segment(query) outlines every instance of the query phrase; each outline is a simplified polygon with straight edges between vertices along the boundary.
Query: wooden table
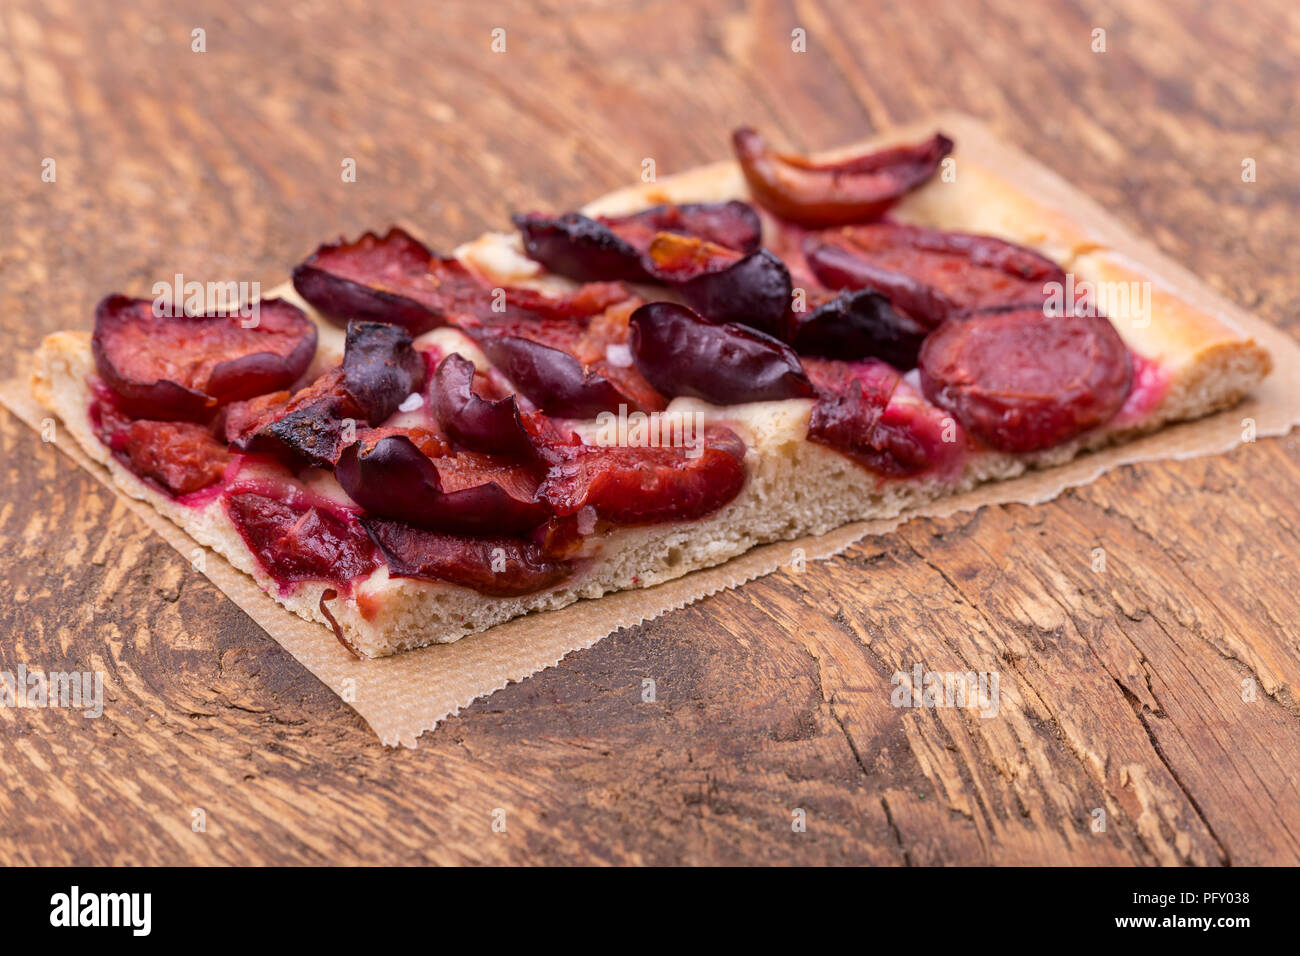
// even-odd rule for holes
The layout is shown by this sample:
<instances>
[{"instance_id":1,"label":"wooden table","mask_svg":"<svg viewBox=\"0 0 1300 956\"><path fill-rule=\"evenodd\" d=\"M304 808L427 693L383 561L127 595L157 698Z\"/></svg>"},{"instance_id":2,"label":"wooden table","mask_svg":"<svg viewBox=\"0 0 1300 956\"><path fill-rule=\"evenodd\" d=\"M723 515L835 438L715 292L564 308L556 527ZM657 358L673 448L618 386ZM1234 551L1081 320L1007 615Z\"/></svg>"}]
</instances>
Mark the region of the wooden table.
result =
<instances>
[{"instance_id":1,"label":"wooden table","mask_svg":"<svg viewBox=\"0 0 1300 956\"><path fill-rule=\"evenodd\" d=\"M1223 457L1128 467L1042 507L1010 506L910 526L800 574L783 572L625 632L474 705L408 750L384 750L362 721L88 476L2 413L0 668L103 669L109 698L99 721L68 710L0 710L0 861L54 863L447 862L610 863L1300 863L1300 449L1295 438L1261 441ZM5 171L0 286L6 377L48 330L88 326L94 303L109 290L142 294L171 274L275 283L321 239L403 221L443 250L527 207L566 208L637 177L647 157L662 174L727 155L730 128L749 121L797 148L829 147L946 106L966 110L1055 169L1239 303L1278 324L1300 329L1296 237L1300 8L1286 0L1250 3L887 4L794 2L493 4L298 0L237 10L181 0L110 4L22 0L0 8L0 153ZM890 674L905 669L960 670L991 655L1001 661L999 717L890 706ZM806 30L807 53L792 52L792 30ZM1256 160L1257 182L1242 183L1243 159ZM657 681L657 702L640 699L645 677ZM1095 547L1107 551L1106 573L1092 571ZM356 161L356 183L341 182L347 158ZM505 53L491 51L496 27L505 29Z\"/></svg>"}]
</instances>

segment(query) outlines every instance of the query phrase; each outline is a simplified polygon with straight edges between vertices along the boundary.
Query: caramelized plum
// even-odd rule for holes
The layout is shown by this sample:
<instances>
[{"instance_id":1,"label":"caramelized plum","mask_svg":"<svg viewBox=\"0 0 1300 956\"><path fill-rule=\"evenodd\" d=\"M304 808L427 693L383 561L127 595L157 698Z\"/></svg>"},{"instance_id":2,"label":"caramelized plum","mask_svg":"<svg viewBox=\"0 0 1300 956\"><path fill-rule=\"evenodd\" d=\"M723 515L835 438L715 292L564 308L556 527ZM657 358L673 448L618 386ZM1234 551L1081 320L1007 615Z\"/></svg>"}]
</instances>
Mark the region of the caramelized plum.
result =
<instances>
[{"instance_id":1,"label":"caramelized plum","mask_svg":"<svg viewBox=\"0 0 1300 956\"><path fill-rule=\"evenodd\" d=\"M139 477L151 481L173 496L185 495L211 485L221 479L231 459L226 446L217 440L207 428L190 422L167 422L136 420L129 423L116 437L112 444L120 448L120 453L130 470Z\"/></svg>"},{"instance_id":2,"label":"caramelized plum","mask_svg":"<svg viewBox=\"0 0 1300 956\"><path fill-rule=\"evenodd\" d=\"M816 163L804 157L772 152L761 135L747 126L733 133L734 148L752 195L763 207L779 217L805 226L820 227L876 219L908 192L928 180L953 148L953 142L941 133L919 143L890 148L830 163Z\"/></svg>"},{"instance_id":3,"label":"caramelized plum","mask_svg":"<svg viewBox=\"0 0 1300 956\"><path fill-rule=\"evenodd\" d=\"M721 245L697 238L664 232L653 237L646 250L646 263L654 276L665 283L678 284L704 274L724 270L744 257L741 253Z\"/></svg>"},{"instance_id":4,"label":"caramelized plum","mask_svg":"<svg viewBox=\"0 0 1300 956\"><path fill-rule=\"evenodd\" d=\"M96 310L92 348L99 376L114 392L123 411L133 417L160 420L204 420L220 406L288 386L305 371L316 350L316 329L301 310L279 299L260 301L256 326L243 328L241 315L155 316L152 301L115 295L101 301Z\"/></svg>"},{"instance_id":5,"label":"caramelized plum","mask_svg":"<svg viewBox=\"0 0 1300 956\"><path fill-rule=\"evenodd\" d=\"M649 257L657 277L675 286L688 305L712 321L741 323L775 336L780 333L783 318L791 305L792 281L788 268L772 253L764 249L742 256L722 247L699 240L662 234L650 243Z\"/></svg>"},{"instance_id":6,"label":"caramelized plum","mask_svg":"<svg viewBox=\"0 0 1300 956\"><path fill-rule=\"evenodd\" d=\"M347 494L372 516L392 518L435 530L470 535L514 535L526 533L545 521L551 509L536 497L537 480L526 466L501 462L482 455L463 453L430 460L408 437L392 435L374 442L358 441L342 450L334 474Z\"/></svg>"},{"instance_id":7,"label":"caramelized plum","mask_svg":"<svg viewBox=\"0 0 1300 956\"><path fill-rule=\"evenodd\" d=\"M870 449L859 447L850 452L853 457L873 470L888 477L910 477L924 473L950 475L955 473L963 459L967 443L964 432L946 413L913 394L904 399L897 394L885 409L873 432Z\"/></svg>"},{"instance_id":8,"label":"caramelized plum","mask_svg":"<svg viewBox=\"0 0 1300 956\"><path fill-rule=\"evenodd\" d=\"M630 410L639 410L647 412L662 410L666 404L665 400L650 384L635 366L630 349L630 317L641 304L640 299L631 299L608 310L590 321L580 335L567 350L582 362L592 372L606 379L626 398Z\"/></svg>"},{"instance_id":9,"label":"caramelized plum","mask_svg":"<svg viewBox=\"0 0 1300 956\"><path fill-rule=\"evenodd\" d=\"M417 426L384 426L375 428L359 428L356 434L357 441L371 445L385 437L400 436L409 440L428 458L439 458L453 454L452 446L445 436L431 429Z\"/></svg>"},{"instance_id":10,"label":"caramelized plum","mask_svg":"<svg viewBox=\"0 0 1300 956\"><path fill-rule=\"evenodd\" d=\"M603 217L598 221L643 253L658 234L669 233L695 238L745 254L756 251L761 244L762 232L761 221L753 208L745 202L734 200L714 203L666 204L621 217Z\"/></svg>"},{"instance_id":11,"label":"caramelized plum","mask_svg":"<svg viewBox=\"0 0 1300 956\"><path fill-rule=\"evenodd\" d=\"M276 393L231 406L226 413L225 437L232 447L242 451L272 455L294 466L304 465L331 468L343 447L353 439L357 421L364 418L362 411L345 389L342 367L337 367L323 375L308 387L290 396L287 392Z\"/></svg>"},{"instance_id":12,"label":"caramelized plum","mask_svg":"<svg viewBox=\"0 0 1300 956\"><path fill-rule=\"evenodd\" d=\"M747 402L811 397L814 393L796 354L783 343L763 333L738 324L717 324L707 321L688 308L670 302L655 302L639 307L631 317L631 350L638 369L658 391L670 396L694 396L716 404L735 404Z\"/></svg>"},{"instance_id":13,"label":"caramelized plum","mask_svg":"<svg viewBox=\"0 0 1300 956\"><path fill-rule=\"evenodd\" d=\"M304 502L290 502L252 492L232 489L224 498L226 511L242 537L261 565L284 590L301 581L324 581L345 589L355 580L372 572L379 566L379 557L373 542L350 516Z\"/></svg>"},{"instance_id":14,"label":"caramelized plum","mask_svg":"<svg viewBox=\"0 0 1300 956\"><path fill-rule=\"evenodd\" d=\"M358 421L364 420L362 413L342 387L342 369L335 369L279 406L258 401L256 406L227 417L227 439L234 448L244 451L271 455L295 467L304 465L331 468L343 447L353 439Z\"/></svg>"},{"instance_id":15,"label":"caramelized plum","mask_svg":"<svg viewBox=\"0 0 1300 956\"><path fill-rule=\"evenodd\" d=\"M820 281L830 288L871 289L885 294L895 306L931 328L950 316L963 312L1043 303L1046 282L1065 284L1064 273L1058 265L1033 251L992 237L950 232L907 225L882 223L841 229L810 237L804 245L807 262Z\"/></svg>"},{"instance_id":16,"label":"caramelized plum","mask_svg":"<svg viewBox=\"0 0 1300 956\"><path fill-rule=\"evenodd\" d=\"M856 362L810 359L806 365L810 377L817 389L818 397L810 419L809 438L842 450L876 452L872 442L875 429L901 379L899 372L886 363L872 359Z\"/></svg>"},{"instance_id":17,"label":"caramelized plum","mask_svg":"<svg viewBox=\"0 0 1300 956\"><path fill-rule=\"evenodd\" d=\"M881 359L900 369L913 369L927 329L915 320L894 310L885 295L866 289L853 292L844 292L806 314L791 313L786 340L801 355L812 355L851 360L873 357Z\"/></svg>"},{"instance_id":18,"label":"caramelized plum","mask_svg":"<svg viewBox=\"0 0 1300 956\"><path fill-rule=\"evenodd\" d=\"M489 596L504 597L524 595L544 590L561 582L573 572L570 564L550 558L535 544L511 538L466 538L426 530L402 522L371 517L362 519L362 523L385 556L391 576L445 582L469 588Z\"/></svg>"},{"instance_id":19,"label":"caramelized plum","mask_svg":"<svg viewBox=\"0 0 1300 956\"><path fill-rule=\"evenodd\" d=\"M367 232L351 244L341 239L321 246L293 271L294 288L326 318L342 327L352 319L397 324L416 335L443 323L445 318L446 283L431 275L432 251L401 228L393 227L383 237ZM473 282L466 271L463 279Z\"/></svg>"},{"instance_id":20,"label":"caramelized plum","mask_svg":"<svg viewBox=\"0 0 1300 956\"><path fill-rule=\"evenodd\" d=\"M587 369L577 358L565 351L519 335L493 335L479 339L479 345L490 361L530 400L547 413L563 417L588 418L607 410L616 410L620 404L630 404L629 399L606 378Z\"/></svg>"},{"instance_id":21,"label":"caramelized plum","mask_svg":"<svg viewBox=\"0 0 1300 956\"><path fill-rule=\"evenodd\" d=\"M1006 452L1027 452L1051 448L1109 420L1122 406L1132 385L1131 355L1107 318L1086 315L1048 316L1036 306L950 319L928 336L918 357L922 386L928 400L952 413L972 435L990 447Z\"/></svg>"},{"instance_id":22,"label":"caramelized plum","mask_svg":"<svg viewBox=\"0 0 1300 956\"><path fill-rule=\"evenodd\" d=\"M503 290L506 303L515 310L521 310L553 319L588 319L604 312L611 307L630 298L632 293L621 282L590 282L581 285L571 292L561 295L553 295L525 287L507 287ZM494 313L485 320L490 324L498 322L500 313Z\"/></svg>"},{"instance_id":23,"label":"caramelized plum","mask_svg":"<svg viewBox=\"0 0 1300 956\"><path fill-rule=\"evenodd\" d=\"M714 426L705 430L703 451L692 458L692 449L681 447L643 447L568 445L551 449L556 458L538 492L560 516L573 515L590 506L599 518L620 525L638 525L700 518L731 502L745 484L744 443L730 430Z\"/></svg>"},{"instance_id":24,"label":"caramelized plum","mask_svg":"<svg viewBox=\"0 0 1300 956\"><path fill-rule=\"evenodd\" d=\"M640 300L633 298L615 304L584 321L537 314L515 313L494 323L466 327L501 375L511 380L524 397L549 413L570 417L587 417L625 403L632 409L651 411L663 408L664 401L634 367L627 346L629 337L628 318Z\"/></svg>"},{"instance_id":25,"label":"caramelized plum","mask_svg":"<svg viewBox=\"0 0 1300 956\"><path fill-rule=\"evenodd\" d=\"M294 395L280 392L229 408L224 426L226 440L239 450L270 454L294 466L305 464L328 468L336 461L344 446L355 440L359 426L376 425L389 418L408 395L421 388L426 372L425 359L412 346L409 334L401 328L380 323L349 323L343 362Z\"/></svg>"},{"instance_id":26,"label":"caramelized plum","mask_svg":"<svg viewBox=\"0 0 1300 956\"><path fill-rule=\"evenodd\" d=\"M501 308L493 289L454 258L437 257L423 244L400 228L393 227L382 237L368 232L351 244L342 240L322 246L294 270L295 289L328 320L344 328L350 320L398 325L415 336L441 325L456 323L462 316L490 316ZM548 303L563 312L582 301L576 297L572 302L559 301ZM534 293L539 307L548 304L542 295Z\"/></svg>"},{"instance_id":27,"label":"caramelized plum","mask_svg":"<svg viewBox=\"0 0 1300 956\"><path fill-rule=\"evenodd\" d=\"M554 218L538 213L514 216L513 221L522 233L525 251L529 258L541 263L551 272L585 282L612 280L640 282L652 281L643 264L640 251L612 231L605 224L573 211Z\"/></svg>"},{"instance_id":28,"label":"caramelized plum","mask_svg":"<svg viewBox=\"0 0 1300 956\"><path fill-rule=\"evenodd\" d=\"M405 398L423 386L427 369L424 357L413 348L410 336L404 329L380 323L350 322L347 328L345 350L342 365L344 376L343 386L371 425L376 425L390 417Z\"/></svg>"},{"instance_id":29,"label":"caramelized plum","mask_svg":"<svg viewBox=\"0 0 1300 956\"><path fill-rule=\"evenodd\" d=\"M902 379L900 371L885 362L871 358L858 361L846 361L823 358L808 358L804 360L807 373L816 390L819 400L847 396L855 400L861 400L865 406L882 410L893 395Z\"/></svg>"},{"instance_id":30,"label":"caramelized plum","mask_svg":"<svg viewBox=\"0 0 1300 956\"><path fill-rule=\"evenodd\" d=\"M220 427L219 432L227 443L241 450L248 450L246 444L258 429L278 417L285 409L293 396L288 390L269 393L246 401L232 403L223 410L223 414L219 420ZM307 389L300 390L299 395L310 390L311 386Z\"/></svg>"},{"instance_id":31,"label":"caramelized plum","mask_svg":"<svg viewBox=\"0 0 1300 956\"><path fill-rule=\"evenodd\" d=\"M481 397L474 390L475 366L467 359L453 352L442 361L434 374L430 392L433 411L442 427L454 442L476 451L520 456L530 453L532 445L522 422L517 402L512 395L492 401Z\"/></svg>"},{"instance_id":32,"label":"caramelized plum","mask_svg":"<svg viewBox=\"0 0 1300 956\"><path fill-rule=\"evenodd\" d=\"M746 202L729 202L657 206L628 216L592 218L573 212L556 217L533 213L512 217L522 234L527 255L555 273L583 281L614 280L645 282L654 280L654 273L645 258L651 242L658 234L669 233L692 237L744 254L756 251L761 240L761 224L755 211Z\"/></svg>"},{"instance_id":33,"label":"caramelized plum","mask_svg":"<svg viewBox=\"0 0 1300 956\"><path fill-rule=\"evenodd\" d=\"M505 288L502 295L454 258L441 258L400 228L393 227L383 238L368 232L354 243L339 242L322 246L293 272L295 289L325 317L341 327L353 320L397 325L416 335L445 324L463 325L467 318L490 325L523 312L566 318L589 316L628 296L627 290L616 283L593 283L565 296L551 296L529 289Z\"/></svg>"},{"instance_id":34,"label":"caramelized plum","mask_svg":"<svg viewBox=\"0 0 1300 956\"><path fill-rule=\"evenodd\" d=\"M944 414L918 400L913 393L901 395L900 374L888 364L874 359L852 362L809 358L806 366L819 394L809 422L809 440L824 444L844 453L872 471L885 477L897 478L951 470L963 454L964 440L956 428L950 429L952 441L944 441Z\"/></svg>"}]
</instances>

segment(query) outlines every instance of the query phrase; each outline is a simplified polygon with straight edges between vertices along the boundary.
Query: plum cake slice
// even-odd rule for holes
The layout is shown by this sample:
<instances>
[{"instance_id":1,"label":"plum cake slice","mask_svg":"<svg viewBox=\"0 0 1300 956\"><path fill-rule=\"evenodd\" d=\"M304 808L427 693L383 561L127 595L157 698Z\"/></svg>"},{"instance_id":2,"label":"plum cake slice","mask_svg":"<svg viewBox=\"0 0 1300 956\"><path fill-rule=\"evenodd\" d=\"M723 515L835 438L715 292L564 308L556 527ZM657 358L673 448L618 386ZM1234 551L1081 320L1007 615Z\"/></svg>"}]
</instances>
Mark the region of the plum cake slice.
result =
<instances>
[{"instance_id":1,"label":"plum cake slice","mask_svg":"<svg viewBox=\"0 0 1300 956\"><path fill-rule=\"evenodd\" d=\"M125 493L145 501L254 579L289 610L327 627L353 652L370 658L463 637L514 617L623 589L650 586L732 558L757 544L823 532L854 520L887 517L933 499L1233 404L1270 371L1269 355L1225 321L1157 288L1141 322L1110 313L1097 289L1142 278L1141 267L1083 241L1070 221L972 161L956 187L934 175L956 146L944 135L811 157L778 153L747 128L735 134L736 159L607 197L578 212L518 214L514 232L489 234L441 257L401 228L323 245L293 271L293 289L258 303L254 315L171 313L151 301L111 295L97 307L93 331L51 334L33 358L32 391Z\"/></svg>"}]
</instances>

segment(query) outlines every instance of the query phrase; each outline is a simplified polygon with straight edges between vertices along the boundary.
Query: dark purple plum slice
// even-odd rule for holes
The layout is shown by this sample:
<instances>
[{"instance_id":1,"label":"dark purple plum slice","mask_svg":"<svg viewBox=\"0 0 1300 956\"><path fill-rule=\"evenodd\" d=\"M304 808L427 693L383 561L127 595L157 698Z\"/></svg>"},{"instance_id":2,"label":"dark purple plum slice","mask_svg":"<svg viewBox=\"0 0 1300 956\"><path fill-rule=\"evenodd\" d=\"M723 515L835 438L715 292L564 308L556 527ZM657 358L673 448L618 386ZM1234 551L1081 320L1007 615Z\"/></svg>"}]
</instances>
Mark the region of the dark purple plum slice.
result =
<instances>
[{"instance_id":1,"label":"dark purple plum slice","mask_svg":"<svg viewBox=\"0 0 1300 956\"><path fill-rule=\"evenodd\" d=\"M358 405L370 425L377 425L391 416L405 398L422 387L427 371L424 357L413 348L411 338L407 331L396 326L370 322L353 322L348 325L342 364L345 388Z\"/></svg>"},{"instance_id":2,"label":"dark purple plum slice","mask_svg":"<svg viewBox=\"0 0 1300 956\"><path fill-rule=\"evenodd\" d=\"M701 317L687 307L667 302L654 302L639 307L630 319L631 349L636 366L656 390L669 396L691 396L721 405L809 397L815 394L796 354L780 340L740 324L716 324Z\"/></svg>"},{"instance_id":3,"label":"dark purple plum slice","mask_svg":"<svg viewBox=\"0 0 1300 956\"><path fill-rule=\"evenodd\" d=\"M583 281L621 280L639 282L655 281L655 272L645 259L652 240L659 234L668 233L696 238L744 254L756 251L761 241L761 224L754 209L744 202L730 202L657 206L628 216L592 218L573 211L557 217L532 212L512 218L522 234L526 254L557 274Z\"/></svg>"},{"instance_id":4,"label":"dark purple plum slice","mask_svg":"<svg viewBox=\"0 0 1300 956\"><path fill-rule=\"evenodd\" d=\"M915 320L894 310L885 296L871 289L842 293L808 313L790 313L786 339L799 355L811 355L848 360L876 357L904 371L915 367L918 353L928 330Z\"/></svg>"},{"instance_id":5,"label":"dark purple plum slice","mask_svg":"<svg viewBox=\"0 0 1300 956\"><path fill-rule=\"evenodd\" d=\"M344 491L370 515L405 521L418 526L448 533L479 535L521 535L544 523L551 513L549 506L536 498L536 480L525 467L501 462L468 452L436 459L429 459L409 438L395 434L373 442L359 441L343 449L334 472Z\"/></svg>"},{"instance_id":6,"label":"dark purple plum slice","mask_svg":"<svg viewBox=\"0 0 1300 956\"><path fill-rule=\"evenodd\" d=\"M617 410L620 404L632 405L628 398L603 376L588 371L578 359L561 350L521 336L505 335L482 337L478 343L492 364L529 399L548 414L562 417L591 418L603 411Z\"/></svg>"},{"instance_id":7,"label":"dark purple plum slice","mask_svg":"<svg viewBox=\"0 0 1300 956\"><path fill-rule=\"evenodd\" d=\"M400 228L394 227L381 237L369 231L353 242L337 241L321 246L292 272L295 289L327 319L343 327L351 320L383 322L399 325L417 335L444 322L444 311L438 283L430 281L429 275L434 256L425 245Z\"/></svg>"},{"instance_id":8,"label":"dark purple plum slice","mask_svg":"<svg viewBox=\"0 0 1300 956\"><path fill-rule=\"evenodd\" d=\"M432 409L444 432L455 442L474 451L518 456L531 454L532 444L523 424L515 396L510 396L488 401L473 390L475 365L459 354L447 355L435 371L430 390Z\"/></svg>"}]
</instances>

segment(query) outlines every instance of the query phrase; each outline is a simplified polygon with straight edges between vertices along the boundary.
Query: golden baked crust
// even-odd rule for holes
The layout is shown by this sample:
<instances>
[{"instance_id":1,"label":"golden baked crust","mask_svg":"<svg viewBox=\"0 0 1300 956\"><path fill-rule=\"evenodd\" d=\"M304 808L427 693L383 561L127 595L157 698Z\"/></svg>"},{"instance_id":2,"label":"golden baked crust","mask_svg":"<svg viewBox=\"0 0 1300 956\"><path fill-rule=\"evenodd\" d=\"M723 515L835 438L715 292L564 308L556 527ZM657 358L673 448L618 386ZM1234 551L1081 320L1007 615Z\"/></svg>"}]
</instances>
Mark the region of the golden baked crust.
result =
<instances>
[{"instance_id":1,"label":"golden baked crust","mask_svg":"<svg viewBox=\"0 0 1300 956\"><path fill-rule=\"evenodd\" d=\"M1157 276L1122 254L1105 250L1099 250L1077 256L1070 269L1077 284L1086 282L1095 287L1102 285L1120 291L1129 290L1131 307L1114 307L1108 314L1117 330L1133 350L1170 368L1181 368L1227 349L1236 349L1250 356L1259 368L1261 379L1270 367L1269 354L1236 327L1228 317L1212 313L1178 296Z\"/></svg>"}]
</instances>

